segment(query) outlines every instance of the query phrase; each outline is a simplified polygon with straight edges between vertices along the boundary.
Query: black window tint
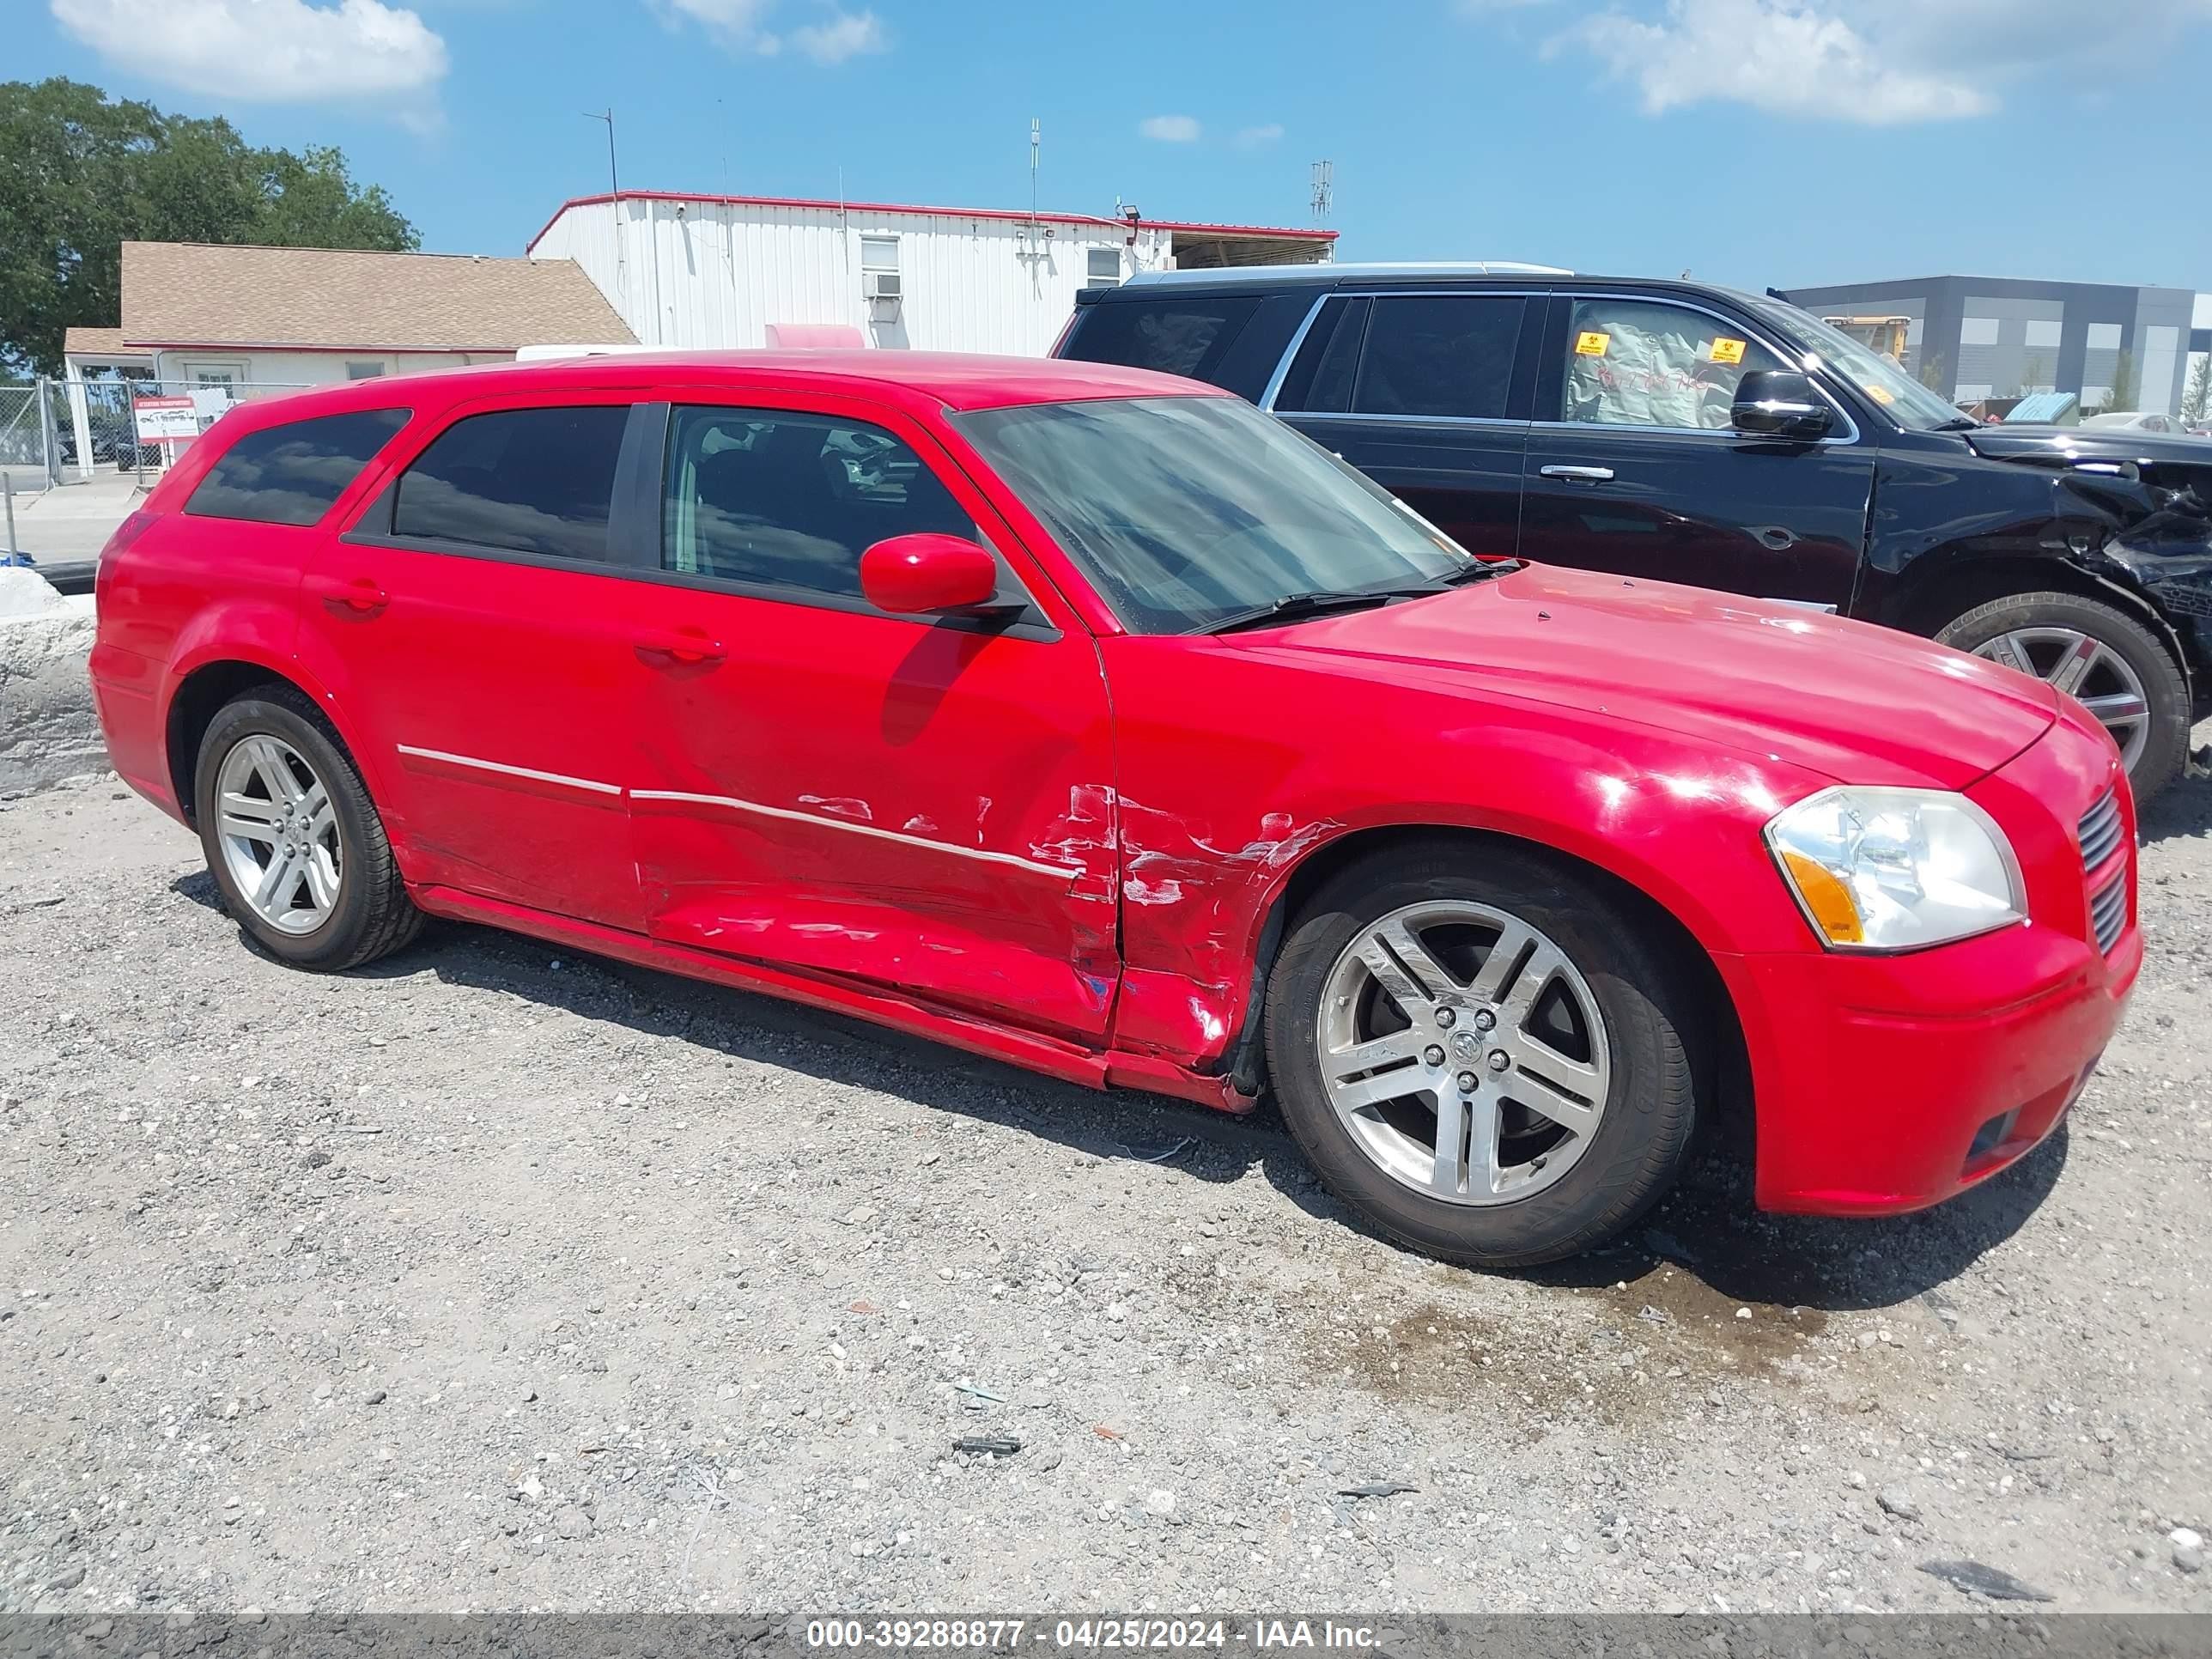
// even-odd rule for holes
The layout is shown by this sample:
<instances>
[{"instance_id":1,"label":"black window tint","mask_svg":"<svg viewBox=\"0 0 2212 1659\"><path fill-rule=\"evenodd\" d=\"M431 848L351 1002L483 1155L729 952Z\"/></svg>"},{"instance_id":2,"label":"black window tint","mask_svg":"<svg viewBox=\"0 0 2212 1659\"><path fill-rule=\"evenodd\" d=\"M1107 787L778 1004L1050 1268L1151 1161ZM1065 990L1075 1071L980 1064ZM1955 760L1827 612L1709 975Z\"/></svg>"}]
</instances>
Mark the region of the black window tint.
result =
<instances>
[{"instance_id":1,"label":"black window tint","mask_svg":"<svg viewBox=\"0 0 2212 1659\"><path fill-rule=\"evenodd\" d=\"M1367 332L1352 407L1363 414L1499 417L1504 415L1525 301L1518 297L1440 295L1376 298Z\"/></svg>"},{"instance_id":2,"label":"black window tint","mask_svg":"<svg viewBox=\"0 0 2212 1659\"><path fill-rule=\"evenodd\" d=\"M386 409L349 413L295 422L245 434L229 447L187 500L185 511L191 515L302 526L315 524L409 416L408 410Z\"/></svg>"},{"instance_id":3,"label":"black window tint","mask_svg":"<svg viewBox=\"0 0 2212 1659\"><path fill-rule=\"evenodd\" d=\"M879 428L854 421L771 410L679 407L672 419L664 498L663 568L734 582L859 598L860 553L876 542L901 534L930 532L978 539L977 527L944 485L908 445Z\"/></svg>"},{"instance_id":4,"label":"black window tint","mask_svg":"<svg viewBox=\"0 0 2212 1659\"><path fill-rule=\"evenodd\" d=\"M1067 358L1134 367L1212 381L1213 374L1260 303L1255 296L1184 297L1097 302L1083 309L1081 321L1060 354Z\"/></svg>"},{"instance_id":5,"label":"black window tint","mask_svg":"<svg viewBox=\"0 0 2212 1659\"><path fill-rule=\"evenodd\" d=\"M1336 297L1324 304L1279 391L1274 407L1286 412L1339 413L1350 410L1352 382L1371 302L1366 298Z\"/></svg>"},{"instance_id":6,"label":"black window tint","mask_svg":"<svg viewBox=\"0 0 2212 1659\"><path fill-rule=\"evenodd\" d=\"M392 523L394 535L446 540L529 553L592 561L605 560L611 489L629 410L617 406L520 409L465 417L436 438L400 479Z\"/></svg>"}]
</instances>

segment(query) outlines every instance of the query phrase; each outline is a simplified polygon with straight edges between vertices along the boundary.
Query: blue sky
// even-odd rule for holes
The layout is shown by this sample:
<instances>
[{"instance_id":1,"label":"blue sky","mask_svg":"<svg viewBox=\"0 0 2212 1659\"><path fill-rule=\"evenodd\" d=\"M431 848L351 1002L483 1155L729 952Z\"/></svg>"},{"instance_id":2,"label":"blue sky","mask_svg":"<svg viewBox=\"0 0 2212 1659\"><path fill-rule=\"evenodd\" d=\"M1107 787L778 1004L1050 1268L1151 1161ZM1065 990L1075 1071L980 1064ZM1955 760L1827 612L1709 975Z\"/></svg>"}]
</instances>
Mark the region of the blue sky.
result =
<instances>
[{"instance_id":1,"label":"blue sky","mask_svg":"<svg viewBox=\"0 0 2212 1659\"><path fill-rule=\"evenodd\" d=\"M341 144L361 177L384 183L434 250L517 253L563 198L606 187L605 130L580 112L614 106L624 187L810 196L860 199L1007 207L1026 204L1028 120L1043 121L1042 205L1108 212L1119 197L1156 217L1306 224L1310 161L1332 159L1341 258L1520 258L1606 271L1695 275L1758 288L1957 271L2212 288L2212 211L2202 167L2212 143L2212 0L1395 0L1376 5L1129 0L1018 5L950 0L20 0L5 74L70 76L187 112L226 114L255 143Z\"/></svg>"}]
</instances>

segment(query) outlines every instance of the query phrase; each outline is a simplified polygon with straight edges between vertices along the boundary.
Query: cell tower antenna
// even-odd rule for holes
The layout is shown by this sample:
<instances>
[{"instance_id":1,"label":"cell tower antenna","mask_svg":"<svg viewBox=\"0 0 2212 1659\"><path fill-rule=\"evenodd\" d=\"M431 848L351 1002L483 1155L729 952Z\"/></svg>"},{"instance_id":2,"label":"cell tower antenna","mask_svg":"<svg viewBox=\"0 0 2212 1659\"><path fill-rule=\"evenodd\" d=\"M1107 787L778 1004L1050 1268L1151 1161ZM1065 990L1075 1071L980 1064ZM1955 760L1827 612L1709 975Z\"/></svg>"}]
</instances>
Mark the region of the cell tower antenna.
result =
<instances>
[{"instance_id":1,"label":"cell tower antenna","mask_svg":"<svg viewBox=\"0 0 2212 1659\"><path fill-rule=\"evenodd\" d=\"M1311 212L1316 224L1326 226L1333 210L1333 161L1322 159L1313 162L1311 167Z\"/></svg>"}]
</instances>

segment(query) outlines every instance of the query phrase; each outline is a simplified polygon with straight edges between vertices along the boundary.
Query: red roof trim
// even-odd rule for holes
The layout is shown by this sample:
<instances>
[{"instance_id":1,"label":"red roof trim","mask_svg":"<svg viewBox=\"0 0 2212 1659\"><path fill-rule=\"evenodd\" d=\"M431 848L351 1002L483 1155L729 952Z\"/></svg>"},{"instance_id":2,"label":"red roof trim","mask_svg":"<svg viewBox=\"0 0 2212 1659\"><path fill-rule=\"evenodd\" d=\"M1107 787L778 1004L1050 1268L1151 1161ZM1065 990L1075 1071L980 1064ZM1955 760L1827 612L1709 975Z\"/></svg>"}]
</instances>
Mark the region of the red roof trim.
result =
<instances>
[{"instance_id":1,"label":"red roof trim","mask_svg":"<svg viewBox=\"0 0 2212 1659\"><path fill-rule=\"evenodd\" d=\"M1097 216L1054 212L1030 213L1016 210L964 208L811 198L794 198L645 191L586 195L565 201L525 248L527 256L564 213L572 209L627 200L905 215L927 215L1006 221L1037 221L1122 229L1127 222ZM1339 233L1334 230L1139 220L1139 228L1175 232L1265 237L1326 243L1335 240Z\"/></svg>"}]
</instances>

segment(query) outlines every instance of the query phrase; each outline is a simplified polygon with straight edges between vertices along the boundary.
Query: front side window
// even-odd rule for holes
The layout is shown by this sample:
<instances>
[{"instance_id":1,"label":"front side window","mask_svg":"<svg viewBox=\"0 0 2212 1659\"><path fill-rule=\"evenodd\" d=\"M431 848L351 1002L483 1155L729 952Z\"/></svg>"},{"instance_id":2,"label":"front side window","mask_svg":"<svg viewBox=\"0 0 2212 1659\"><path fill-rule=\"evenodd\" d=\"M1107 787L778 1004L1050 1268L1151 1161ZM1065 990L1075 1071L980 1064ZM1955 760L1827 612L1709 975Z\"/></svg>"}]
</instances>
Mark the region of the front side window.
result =
<instances>
[{"instance_id":1,"label":"front side window","mask_svg":"<svg viewBox=\"0 0 2212 1659\"><path fill-rule=\"evenodd\" d=\"M316 523L389 439L406 422L410 410L386 409L341 414L290 422L246 434L232 445L190 496L184 511L194 516L302 526Z\"/></svg>"},{"instance_id":2,"label":"front side window","mask_svg":"<svg viewBox=\"0 0 2212 1659\"><path fill-rule=\"evenodd\" d=\"M662 567L673 572L772 589L858 599L860 556L875 542L905 533L936 532L977 540L977 526L909 446L878 426L848 419L775 410L682 407L672 414L664 498Z\"/></svg>"},{"instance_id":3,"label":"front side window","mask_svg":"<svg viewBox=\"0 0 2212 1659\"><path fill-rule=\"evenodd\" d=\"M465 417L440 434L404 474L398 486L392 527L395 536L433 539L523 553L596 562L605 560L613 483L629 409L623 405L516 409Z\"/></svg>"},{"instance_id":4,"label":"front side window","mask_svg":"<svg viewBox=\"0 0 2212 1659\"><path fill-rule=\"evenodd\" d=\"M1474 295L1406 295L1375 299L1352 397L1353 412L1388 416L1497 418L1504 416L1526 301L1518 297Z\"/></svg>"},{"instance_id":5,"label":"front side window","mask_svg":"<svg viewBox=\"0 0 2212 1659\"><path fill-rule=\"evenodd\" d=\"M1386 588L1464 575L1474 561L1352 469L1289 427L1235 398L1193 396L1041 404L967 413L952 417L982 456L1031 510L1127 627L1150 635L1193 632L1294 593Z\"/></svg>"},{"instance_id":6,"label":"front side window","mask_svg":"<svg viewBox=\"0 0 2212 1659\"><path fill-rule=\"evenodd\" d=\"M1563 419L1605 425L1720 431L1729 429L1735 391L1745 373L1782 367L1772 354L1729 324L1709 314L1668 303L1588 298L1574 303L1567 339Z\"/></svg>"},{"instance_id":7,"label":"front side window","mask_svg":"<svg viewBox=\"0 0 2212 1659\"><path fill-rule=\"evenodd\" d=\"M1083 308L1079 325L1060 355L1070 359L1122 365L1210 380L1260 304L1251 296L1225 295L1105 301Z\"/></svg>"}]
</instances>

